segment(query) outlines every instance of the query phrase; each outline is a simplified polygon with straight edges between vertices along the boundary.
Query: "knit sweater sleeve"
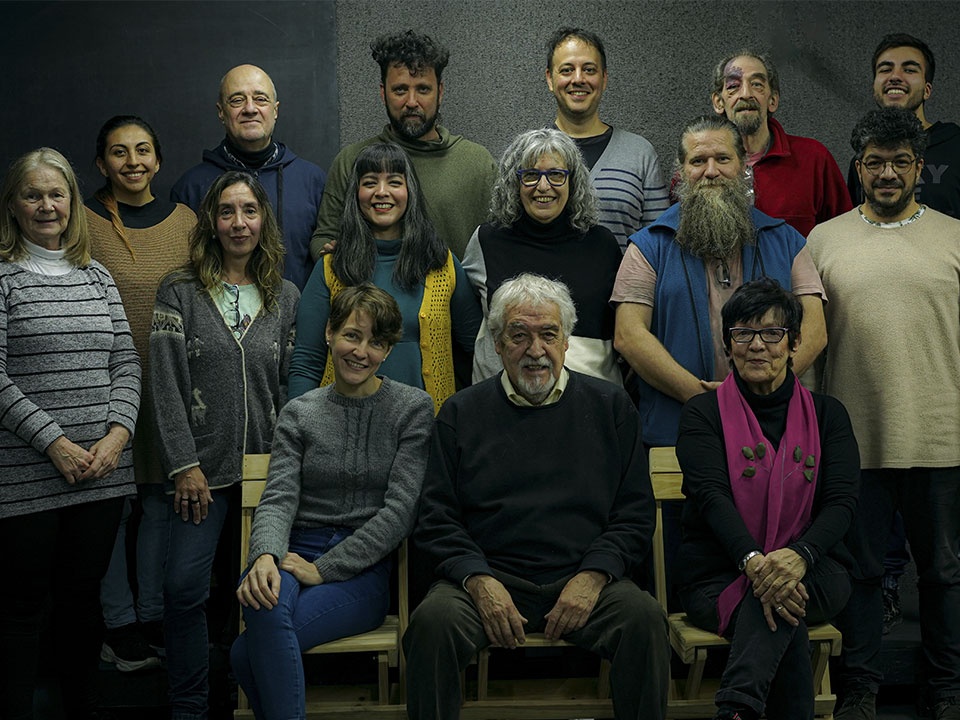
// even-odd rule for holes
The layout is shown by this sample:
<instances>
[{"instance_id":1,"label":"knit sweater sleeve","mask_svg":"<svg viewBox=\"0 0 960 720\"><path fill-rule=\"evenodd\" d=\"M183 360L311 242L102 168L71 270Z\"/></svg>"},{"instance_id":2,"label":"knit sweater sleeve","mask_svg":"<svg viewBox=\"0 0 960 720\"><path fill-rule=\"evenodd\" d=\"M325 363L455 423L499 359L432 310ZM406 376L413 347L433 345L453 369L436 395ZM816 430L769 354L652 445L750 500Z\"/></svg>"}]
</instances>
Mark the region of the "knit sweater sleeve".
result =
<instances>
[{"instance_id":1,"label":"knit sweater sleeve","mask_svg":"<svg viewBox=\"0 0 960 720\"><path fill-rule=\"evenodd\" d=\"M433 429L419 515L414 535L417 548L423 552L434 567L436 575L459 584L472 574L493 574L482 549L473 539L463 523L460 499L457 492L459 452L457 437L457 418L460 408L450 399L442 406Z\"/></svg>"},{"instance_id":2,"label":"knit sweater sleeve","mask_svg":"<svg viewBox=\"0 0 960 720\"><path fill-rule=\"evenodd\" d=\"M0 415L4 427L14 433L40 453L44 453L49 444L65 434L58 423L24 394L7 373L8 333L8 295L5 281L0 283Z\"/></svg>"},{"instance_id":3,"label":"knit sweater sleeve","mask_svg":"<svg viewBox=\"0 0 960 720\"><path fill-rule=\"evenodd\" d=\"M169 277L162 281L157 291L150 337L150 365L151 387L156 413L158 447L164 471L169 478L188 468L200 465L187 413L191 400L192 385L186 347L184 310L179 292L195 292L196 286L193 282L173 283Z\"/></svg>"},{"instance_id":4,"label":"knit sweater sleeve","mask_svg":"<svg viewBox=\"0 0 960 720\"><path fill-rule=\"evenodd\" d=\"M111 384L107 421L108 425L119 424L128 430L133 437L139 410L141 395L141 363L133 343L133 339L118 289L107 269L94 261L91 268L103 286L114 332L113 346L110 353L108 368Z\"/></svg>"},{"instance_id":5,"label":"knit sweater sleeve","mask_svg":"<svg viewBox=\"0 0 960 720\"><path fill-rule=\"evenodd\" d=\"M289 382L293 351L295 347L296 337L296 318L298 313L301 294L297 287L290 280L284 280L282 292L280 300L281 328L285 333L285 338L280 349L280 361L279 365L280 381L280 408L286 403L289 396Z\"/></svg>"},{"instance_id":6,"label":"knit sweater sleeve","mask_svg":"<svg viewBox=\"0 0 960 720\"><path fill-rule=\"evenodd\" d=\"M290 361L288 381L288 393L290 400L320 386L326 364L327 348L325 332L330 310L330 294L324 275L324 262L317 262L301 296L296 318L296 338Z\"/></svg>"},{"instance_id":7,"label":"knit sweater sleeve","mask_svg":"<svg viewBox=\"0 0 960 720\"><path fill-rule=\"evenodd\" d=\"M466 352L473 353L476 339L482 320L482 315L477 295L459 260L454 255L453 259L455 271L456 285L450 304L451 326L454 339Z\"/></svg>"},{"instance_id":8,"label":"knit sweater sleeve","mask_svg":"<svg viewBox=\"0 0 960 720\"><path fill-rule=\"evenodd\" d=\"M347 538L314 561L324 581L340 581L348 579L379 561L398 545L412 530L423 482L427 456L427 449L433 422L433 400L425 392L417 391L416 395L404 392L395 396L396 408L377 408L373 424L387 420L395 429L371 427L371 438L397 438L396 445L378 448L368 445L367 452L394 452L383 505Z\"/></svg>"}]
</instances>

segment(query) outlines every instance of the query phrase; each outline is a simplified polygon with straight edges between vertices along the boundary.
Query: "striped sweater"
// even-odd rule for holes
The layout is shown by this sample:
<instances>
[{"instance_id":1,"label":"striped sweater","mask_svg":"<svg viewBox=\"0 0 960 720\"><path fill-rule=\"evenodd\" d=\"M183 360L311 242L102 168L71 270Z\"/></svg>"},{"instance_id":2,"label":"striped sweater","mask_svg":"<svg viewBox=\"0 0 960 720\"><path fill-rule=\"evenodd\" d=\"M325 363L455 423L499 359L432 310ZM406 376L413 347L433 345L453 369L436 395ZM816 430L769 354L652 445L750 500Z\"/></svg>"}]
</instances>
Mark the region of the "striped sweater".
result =
<instances>
[{"instance_id":1,"label":"striped sweater","mask_svg":"<svg viewBox=\"0 0 960 720\"><path fill-rule=\"evenodd\" d=\"M117 288L107 270L96 261L61 276L46 276L27 271L15 263L0 261L0 519L130 494L134 490L130 445L124 450L117 469L106 478L69 485L45 453L46 448L61 435L87 449L105 435L114 422L133 432L140 402L140 365Z\"/></svg>"}]
</instances>

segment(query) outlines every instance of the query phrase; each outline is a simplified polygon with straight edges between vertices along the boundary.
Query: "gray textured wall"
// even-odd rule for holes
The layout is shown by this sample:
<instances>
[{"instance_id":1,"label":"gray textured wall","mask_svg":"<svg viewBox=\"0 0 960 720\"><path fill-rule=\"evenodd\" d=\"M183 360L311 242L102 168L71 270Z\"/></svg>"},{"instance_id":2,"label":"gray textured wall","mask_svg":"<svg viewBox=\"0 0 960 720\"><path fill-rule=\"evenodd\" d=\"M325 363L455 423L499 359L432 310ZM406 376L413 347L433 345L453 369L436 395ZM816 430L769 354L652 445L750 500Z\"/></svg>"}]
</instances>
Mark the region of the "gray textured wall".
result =
<instances>
[{"instance_id":1,"label":"gray textured wall","mask_svg":"<svg viewBox=\"0 0 960 720\"><path fill-rule=\"evenodd\" d=\"M960 122L960 2L805 2L638 0L560 2L553 0L337 0L340 140L344 144L375 134L386 120L378 94L379 70L370 57L369 44L379 34L415 27L432 35L451 49L451 62L444 74L443 124L485 145L497 157L517 132L551 123L556 105L544 82L546 37L561 25L582 26L600 34L606 45L610 79L600 114L608 123L642 134L656 146L665 168L673 161L679 127L692 116L710 111L708 101L712 68L725 55L746 46L770 53L780 69L782 94L777 116L790 133L816 137L832 151L845 174L850 155L848 134L857 118L872 107L870 60L875 43L887 32L907 32L924 39L936 54L937 72L926 117Z\"/></svg>"}]
</instances>

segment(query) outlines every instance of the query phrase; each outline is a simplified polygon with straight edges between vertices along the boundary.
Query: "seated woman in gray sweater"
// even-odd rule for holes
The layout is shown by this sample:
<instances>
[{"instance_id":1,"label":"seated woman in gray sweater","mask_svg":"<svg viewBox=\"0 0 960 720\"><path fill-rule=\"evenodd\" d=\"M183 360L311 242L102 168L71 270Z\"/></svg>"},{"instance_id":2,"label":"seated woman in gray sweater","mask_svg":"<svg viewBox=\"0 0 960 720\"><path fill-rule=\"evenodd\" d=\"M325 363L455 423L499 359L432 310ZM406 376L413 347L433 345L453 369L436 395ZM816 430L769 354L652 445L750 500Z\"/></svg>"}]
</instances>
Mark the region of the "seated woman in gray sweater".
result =
<instances>
[{"instance_id":1,"label":"seated woman in gray sweater","mask_svg":"<svg viewBox=\"0 0 960 720\"><path fill-rule=\"evenodd\" d=\"M333 300L325 332L335 371L335 384L316 389L290 401L279 415L265 490L254 516L249 556L252 561L237 590L247 628L232 646L232 667L258 719L305 717L305 692L301 651L322 643L369 630L381 625L389 606L390 553L411 530L425 470L428 443L433 423L433 402L426 392L375 374L402 334L402 315L391 295L367 282L341 291Z\"/></svg>"}]
</instances>

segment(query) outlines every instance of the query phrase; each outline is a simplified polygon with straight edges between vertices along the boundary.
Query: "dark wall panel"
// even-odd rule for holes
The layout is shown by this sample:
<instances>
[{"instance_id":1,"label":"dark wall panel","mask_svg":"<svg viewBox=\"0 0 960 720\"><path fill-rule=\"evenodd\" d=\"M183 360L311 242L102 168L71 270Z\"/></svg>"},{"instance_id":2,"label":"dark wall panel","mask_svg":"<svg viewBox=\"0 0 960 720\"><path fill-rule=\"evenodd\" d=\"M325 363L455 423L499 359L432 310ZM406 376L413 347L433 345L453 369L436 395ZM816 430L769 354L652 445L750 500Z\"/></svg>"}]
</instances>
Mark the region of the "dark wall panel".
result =
<instances>
[{"instance_id":1,"label":"dark wall panel","mask_svg":"<svg viewBox=\"0 0 960 720\"><path fill-rule=\"evenodd\" d=\"M938 66L927 118L960 122L960 3L954 1L768 0L499 0L338 0L341 140L346 143L375 133L385 120L377 90L379 71L370 57L369 42L380 34L413 27L431 34L450 48L451 60L445 75L444 123L451 129L485 145L497 156L519 131L552 123L556 105L545 83L545 42L551 31L569 24L598 32L607 45L610 79L600 115L610 123L643 135L656 146L666 169L673 160L681 124L692 117L709 111L712 68L722 57L745 46L771 53L781 72L782 97L777 116L790 133L816 137L832 151L845 172L850 153L848 142L851 128L861 115L872 108L870 60L873 48L886 32L907 32L923 38L935 51Z\"/></svg>"},{"instance_id":2,"label":"dark wall panel","mask_svg":"<svg viewBox=\"0 0 960 720\"><path fill-rule=\"evenodd\" d=\"M224 136L215 109L220 78L229 68L242 63L258 64L272 76L281 103L275 137L302 156L326 168L338 149L335 4L331 1L309 2L0 2L4 37L0 50L5 78L5 102L0 103L0 127L4 141L0 148L0 166L4 171L15 157L40 145L52 145L66 154L80 174L86 196L103 182L93 163L96 134L103 121L115 114L139 114L152 123L161 138L164 160L153 189L164 197L180 173L200 160L202 149L215 146Z\"/></svg>"}]
</instances>

